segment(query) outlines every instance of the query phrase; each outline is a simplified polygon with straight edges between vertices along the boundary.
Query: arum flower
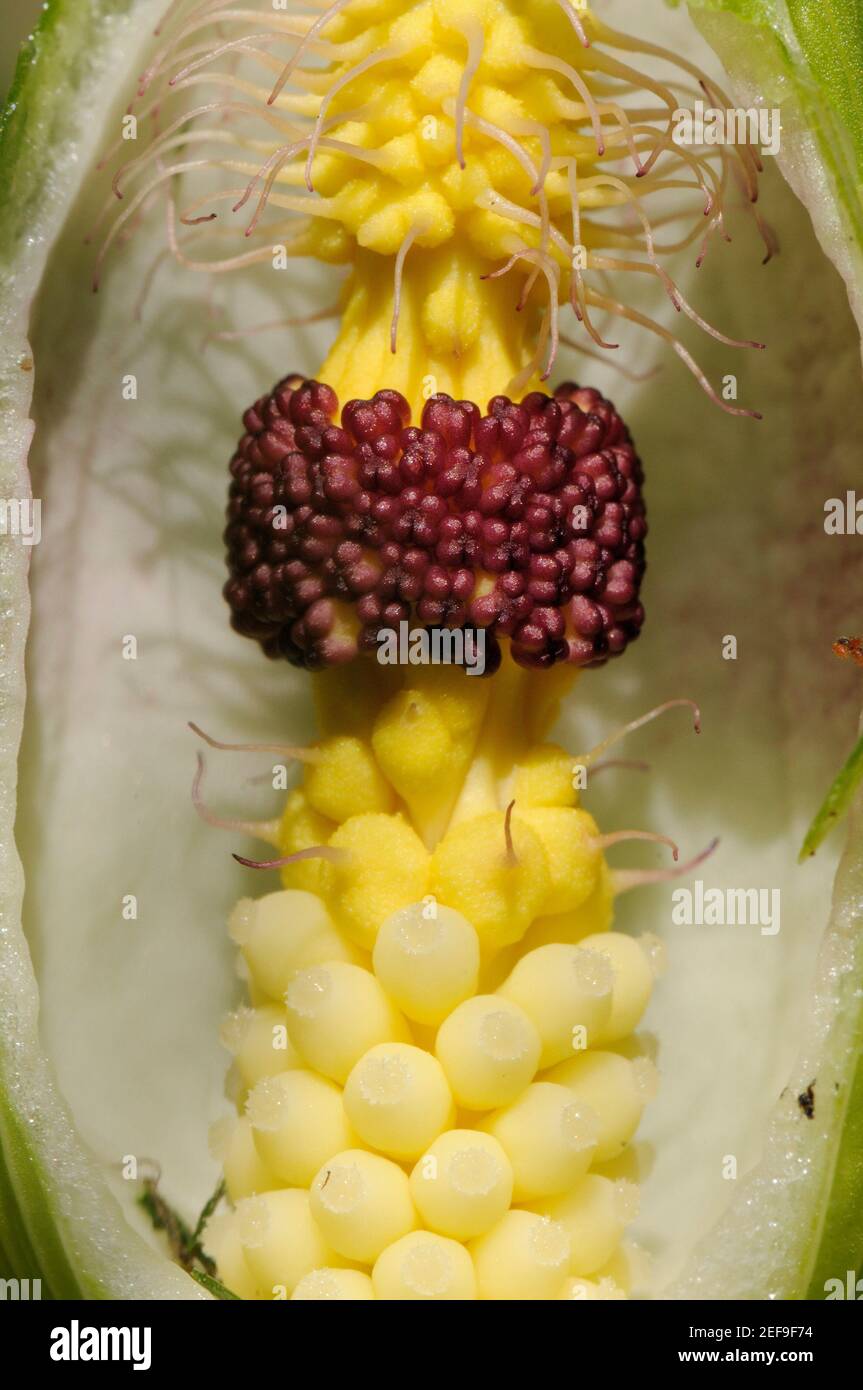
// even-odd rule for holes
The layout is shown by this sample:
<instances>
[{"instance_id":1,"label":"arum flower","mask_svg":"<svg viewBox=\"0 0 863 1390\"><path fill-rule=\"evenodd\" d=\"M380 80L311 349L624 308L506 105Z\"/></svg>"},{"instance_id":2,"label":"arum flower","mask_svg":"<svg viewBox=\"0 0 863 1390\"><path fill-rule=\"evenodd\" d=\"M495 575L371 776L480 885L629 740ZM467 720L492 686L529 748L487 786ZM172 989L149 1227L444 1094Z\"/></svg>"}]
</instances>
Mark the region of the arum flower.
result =
<instances>
[{"instance_id":1,"label":"arum flower","mask_svg":"<svg viewBox=\"0 0 863 1390\"><path fill-rule=\"evenodd\" d=\"M828 848L802 869L795 858L815 802L848 737L856 682L828 647L853 622L846 541L824 530L824 503L854 487L853 426L861 412L858 344L844 291L795 196L747 147L694 153L670 135L678 100L728 101L714 59L682 15L634 5L624 33L569 4L338 4L300 16L262 8L260 27L217 4L117 7L50 5L6 115L0 156L11 193L2 210L6 494L41 502L40 544L6 538L4 658L7 788L23 738L17 810L6 800L0 1073L4 1270L72 1297L202 1297L182 1265L242 1298L821 1297L860 1260L853 1105L859 1038L859 833L854 816L839 872ZM390 670L376 658L376 633L402 625L484 635L486 678L423 664ZM167 1201L195 1230L169 1248L140 1212L142 1180L152 1216ZM616 730L637 741L650 773L603 756ZM724 902L769 903L752 921L703 912L705 891ZM226 612L219 540L232 450L227 546ZM224 1177L228 1199L194 1219ZM233 1057L225 1102L220 1035ZM335 338L321 315L339 299ZM652 530L645 578L645 491Z\"/></svg>"}]
</instances>

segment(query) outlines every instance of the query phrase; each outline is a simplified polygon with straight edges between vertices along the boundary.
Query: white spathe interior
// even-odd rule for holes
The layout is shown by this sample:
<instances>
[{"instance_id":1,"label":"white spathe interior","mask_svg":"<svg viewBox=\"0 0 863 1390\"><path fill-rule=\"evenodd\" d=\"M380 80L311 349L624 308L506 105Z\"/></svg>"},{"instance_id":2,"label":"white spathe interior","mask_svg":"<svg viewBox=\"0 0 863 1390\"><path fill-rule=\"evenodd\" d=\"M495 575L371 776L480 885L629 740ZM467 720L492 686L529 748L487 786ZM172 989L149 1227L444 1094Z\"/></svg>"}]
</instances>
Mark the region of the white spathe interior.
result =
<instances>
[{"instance_id":1,"label":"white spathe interior","mask_svg":"<svg viewBox=\"0 0 863 1390\"><path fill-rule=\"evenodd\" d=\"M54 253L35 317L36 436L31 455L34 493L42 499L43 540L33 556L33 618L19 841L28 881L24 917L41 990L43 1040L85 1140L109 1169L131 1154L161 1163L165 1194L193 1215L218 1175L207 1155L207 1126L225 1107L218 1020L239 994L223 920L236 897L275 886L238 868L229 854L244 842L198 823L189 798L196 748L188 718L220 737L303 739L313 735L307 676L266 660L228 628L220 542L228 462L245 406L288 370L316 371L327 340L326 327L202 346L209 329L204 281L167 265L156 276L139 325L132 311L161 230L158 216L116 260L96 298L88 290L93 252L81 240L105 187L91 180ZM846 580L854 539L824 536L823 501L855 485L854 424L863 418L857 338L840 280L821 254L804 212L770 169L762 206L781 234L782 256L763 270L755 230L736 217L734 246L717 245L699 273L691 256L675 270L684 293L724 331L769 342L768 353L738 352L682 329L714 381L736 373L741 401L765 412L762 424L722 416L660 344L626 325L619 356L629 367L663 366L654 379L632 384L603 363L560 360L554 379L575 375L605 389L628 419L646 467L650 526L646 632L624 659L582 679L562 718L561 737L575 751L669 696L691 695L703 705L704 733L696 740L682 711L637 738L625 753L651 760L652 773L606 772L586 801L604 828L648 827L676 836L686 857L720 834L719 852L698 874L709 886L782 889L781 932L763 937L756 927L673 927L670 886L638 891L620 903L620 925L663 935L669 963L645 1024L659 1039L660 1090L639 1135L655 1151L636 1236L654 1256L655 1281L661 1286L735 1195L722 1161L734 1154L743 1173L758 1157L768 1115L788 1075L805 1021L817 942L827 917L835 847L800 869L795 858L805 826L852 737L857 681L830 656L829 639L855 626L855 594ZM229 326L264 322L332 302L331 271L301 263L287 272L263 271L217 287ZM272 790L243 782L263 764L209 753L207 796L226 811L270 815L277 803ZM716 66L681 12L611 0L602 16ZM613 851L614 863L658 865L661 854L638 848ZM137 376L137 401L122 399L124 374ZM657 288L652 303L666 323L675 316ZM738 637L736 663L721 656L727 633ZM137 896L137 921L123 920L123 898ZM125 636L137 638L137 660L123 659Z\"/></svg>"}]
</instances>

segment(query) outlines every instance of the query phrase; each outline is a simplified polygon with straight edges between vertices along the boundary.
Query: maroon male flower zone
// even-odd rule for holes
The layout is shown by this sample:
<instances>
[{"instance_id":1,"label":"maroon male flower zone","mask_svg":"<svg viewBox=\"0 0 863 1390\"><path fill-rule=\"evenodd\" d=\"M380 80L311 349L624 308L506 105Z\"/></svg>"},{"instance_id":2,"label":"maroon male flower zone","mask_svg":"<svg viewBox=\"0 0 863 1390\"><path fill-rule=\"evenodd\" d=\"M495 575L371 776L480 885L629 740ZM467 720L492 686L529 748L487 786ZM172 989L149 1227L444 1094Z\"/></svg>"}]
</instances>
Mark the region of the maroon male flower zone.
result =
<instances>
[{"instance_id":1,"label":"maroon male flower zone","mask_svg":"<svg viewBox=\"0 0 863 1390\"><path fill-rule=\"evenodd\" d=\"M419 426L412 425L409 403L396 391L380 390L371 401L348 401L338 418L338 401L331 387L293 375L285 378L244 413L245 432L233 457L225 536L229 577L224 590L235 630L258 641L267 655L315 670L377 650L380 630L407 621L416 626L486 629L487 670L499 661L499 639L508 638L515 661L533 669L564 660L580 667L601 665L638 636L644 615L639 599L646 529L642 468L623 420L598 391L566 382L551 396L535 391L519 403L497 395L483 416L476 404L438 394L426 402Z\"/></svg>"}]
</instances>

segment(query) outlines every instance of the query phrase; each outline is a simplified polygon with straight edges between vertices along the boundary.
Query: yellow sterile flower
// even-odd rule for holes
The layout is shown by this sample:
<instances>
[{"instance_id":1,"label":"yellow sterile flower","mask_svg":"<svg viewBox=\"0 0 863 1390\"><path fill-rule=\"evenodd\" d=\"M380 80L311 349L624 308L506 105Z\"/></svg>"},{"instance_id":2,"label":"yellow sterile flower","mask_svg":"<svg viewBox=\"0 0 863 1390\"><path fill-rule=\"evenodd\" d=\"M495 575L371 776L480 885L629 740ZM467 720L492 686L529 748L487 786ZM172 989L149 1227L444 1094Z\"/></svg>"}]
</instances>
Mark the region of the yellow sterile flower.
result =
<instances>
[{"instance_id":1,"label":"yellow sterile flower","mask_svg":"<svg viewBox=\"0 0 863 1390\"><path fill-rule=\"evenodd\" d=\"M508 813L496 812L459 824L448 833L437 847L431 861L430 890L442 901L462 912L475 928L484 951L493 951L520 939L534 918L540 914L549 897L552 881L543 841L526 819L516 812L508 818Z\"/></svg>"},{"instance_id":2,"label":"yellow sterile flower","mask_svg":"<svg viewBox=\"0 0 863 1390\"><path fill-rule=\"evenodd\" d=\"M535 832L544 849L550 878L548 894L544 904L544 913L558 914L575 911L585 903L595 889L602 859L601 850L596 842L599 832L594 819L586 812L575 807L530 807L521 813L522 819Z\"/></svg>"},{"instance_id":3,"label":"yellow sterile flower","mask_svg":"<svg viewBox=\"0 0 863 1390\"><path fill-rule=\"evenodd\" d=\"M521 810L539 807L574 807L578 799L574 784L573 758L564 748L552 743L532 747L516 765L512 783L512 797Z\"/></svg>"},{"instance_id":4,"label":"yellow sterile flower","mask_svg":"<svg viewBox=\"0 0 863 1390\"><path fill-rule=\"evenodd\" d=\"M350 939L366 949L372 948L380 925L397 909L422 898L427 889L430 857L420 838L401 814L370 813L349 818L330 838L329 847L343 852L343 858L326 864L326 895L331 911Z\"/></svg>"},{"instance_id":5,"label":"yellow sterile flower","mask_svg":"<svg viewBox=\"0 0 863 1390\"><path fill-rule=\"evenodd\" d=\"M559 942L575 944L587 936L606 931L611 927L614 911L614 890L611 872L605 859L600 858L596 884L587 899L572 911L552 914L538 918L532 925L522 942L522 950L528 950L541 945Z\"/></svg>"},{"instance_id":6,"label":"yellow sterile flower","mask_svg":"<svg viewBox=\"0 0 863 1390\"><path fill-rule=\"evenodd\" d=\"M446 668L429 667L411 679L411 684L385 704L374 726L372 745L381 768L410 811L411 818L432 845L443 831L467 771L490 695L486 681L464 680L457 685Z\"/></svg>"},{"instance_id":7,"label":"yellow sterile flower","mask_svg":"<svg viewBox=\"0 0 863 1390\"><path fill-rule=\"evenodd\" d=\"M470 748L459 749L436 703L418 690L405 690L386 705L376 723L373 738L374 752L390 781L406 804L414 822L427 829L426 834L433 838L435 823L445 822L446 812L454 800L460 783L459 773L466 764Z\"/></svg>"},{"instance_id":8,"label":"yellow sterile flower","mask_svg":"<svg viewBox=\"0 0 863 1390\"><path fill-rule=\"evenodd\" d=\"M282 855L289 856L326 842L335 828L334 823L312 807L305 791L301 788L295 788L287 797L280 824L278 836L278 848ZM285 889L298 889L314 893L320 892L322 883L322 862L314 859L305 859L286 865L281 871L281 879Z\"/></svg>"},{"instance_id":9,"label":"yellow sterile flower","mask_svg":"<svg viewBox=\"0 0 863 1390\"><path fill-rule=\"evenodd\" d=\"M344 735L330 737L317 747L315 760L306 770L304 788L308 805L321 816L338 823L364 812L388 812L394 809L395 799L392 789L380 768L371 747L359 738Z\"/></svg>"}]
</instances>

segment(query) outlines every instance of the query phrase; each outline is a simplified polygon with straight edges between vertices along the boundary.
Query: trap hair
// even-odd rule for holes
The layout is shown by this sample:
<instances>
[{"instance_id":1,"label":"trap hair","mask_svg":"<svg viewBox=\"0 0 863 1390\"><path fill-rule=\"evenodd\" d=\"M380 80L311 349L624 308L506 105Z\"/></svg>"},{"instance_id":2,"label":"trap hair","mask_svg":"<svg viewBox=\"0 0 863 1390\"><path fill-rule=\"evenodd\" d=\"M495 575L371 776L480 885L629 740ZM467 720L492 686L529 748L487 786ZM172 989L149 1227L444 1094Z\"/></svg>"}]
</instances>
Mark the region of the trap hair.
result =
<instances>
[{"instance_id":1,"label":"trap hair","mask_svg":"<svg viewBox=\"0 0 863 1390\"><path fill-rule=\"evenodd\" d=\"M217 275L273 261L274 254L315 258L348 270L341 330L320 375L345 399L367 393L355 376L369 371L417 404L423 377L434 376L438 389L479 400L505 388L511 396L549 379L561 339L561 312L574 319L575 345L606 354L617 346L606 325L625 319L666 340L714 401L731 414L754 414L721 400L687 349L667 328L635 307L627 287L644 275L656 280L677 311L724 344L748 347L711 326L687 303L666 269L667 257L691 247L700 265L715 239L729 240L723 216L735 188L752 210L770 256L776 243L756 208L760 155L745 143L692 148L675 142L675 115L703 97L728 108L727 96L690 63L646 41L618 32L564 0L419 0L337 0L334 4L232 7L223 0L180 0L169 8L129 108L140 131L131 158L122 138L105 155L114 175L95 233L101 238L96 279L107 254L161 204L168 253L187 269Z\"/></svg>"}]
</instances>

